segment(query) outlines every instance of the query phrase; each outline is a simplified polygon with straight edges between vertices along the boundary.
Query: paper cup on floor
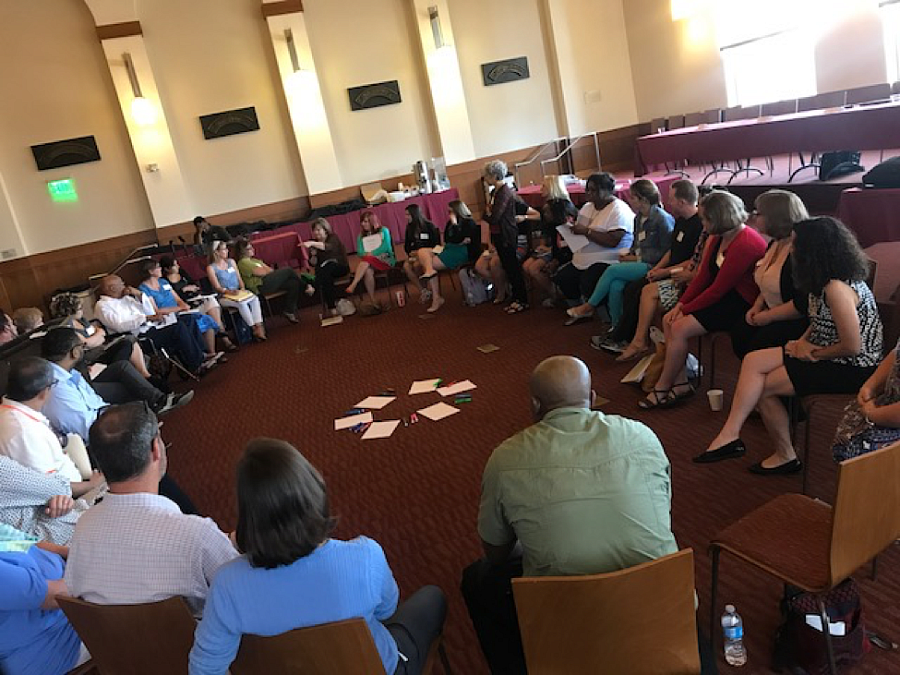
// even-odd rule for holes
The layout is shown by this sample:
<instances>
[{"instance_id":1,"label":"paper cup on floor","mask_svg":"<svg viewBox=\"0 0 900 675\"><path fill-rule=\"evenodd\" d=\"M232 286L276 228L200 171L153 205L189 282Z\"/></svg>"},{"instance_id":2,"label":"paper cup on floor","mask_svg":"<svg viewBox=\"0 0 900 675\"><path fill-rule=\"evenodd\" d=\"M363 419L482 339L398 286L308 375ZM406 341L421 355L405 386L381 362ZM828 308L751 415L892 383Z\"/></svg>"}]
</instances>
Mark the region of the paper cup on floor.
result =
<instances>
[{"instance_id":1,"label":"paper cup on floor","mask_svg":"<svg viewBox=\"0 0 900 675\"><path fill-rule=\"evenodd\" d=\"M724 397L724 392L720 389L712 389L707 391L708 398L710 407L713 412L721 411L723 407Z\"/></svg>"}]
</instances>

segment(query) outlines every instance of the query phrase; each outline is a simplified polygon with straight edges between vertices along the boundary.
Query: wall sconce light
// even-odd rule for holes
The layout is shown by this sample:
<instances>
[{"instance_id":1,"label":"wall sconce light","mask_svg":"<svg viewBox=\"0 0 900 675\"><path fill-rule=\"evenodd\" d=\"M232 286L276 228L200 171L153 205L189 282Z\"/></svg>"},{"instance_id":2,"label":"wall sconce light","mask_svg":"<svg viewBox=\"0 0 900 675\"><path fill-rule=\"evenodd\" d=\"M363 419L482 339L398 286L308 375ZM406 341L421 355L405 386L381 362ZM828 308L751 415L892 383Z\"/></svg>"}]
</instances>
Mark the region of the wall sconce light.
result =
<instances>
[{"instance_id":1,"label":"wall sconce light","mask_svg":"<svg viewBox=\"0 0 900 675\"><path fill-rule=\"evenodd\" d=\"M428 9L429 16L435 47L435 49L439 49L445 46L442 33L438 9L437 6L430 6Z\"/></svg>"},{"instance_id":2,"label":"wall sconce light","mask_svg":"<svg viewBox=\"0 0 900 675\"><path fill-rule=\"evenodd\" d=\"M130 81L134 98L131 105L131 111L134 121L141 126L149 126L155 123L157 118L157 112L155 107L152 102L143 96L134 66L130 53L123 53L123 59Z\"/></svg>"},{"instance_id":3,"label":"wall sconce light","mask_svg":"<svg viewBox=\"0 0 900 675\"><path fill-rule=\"evenodd\" d=\"M290 58L293 72L297 72L301 70L297 53L296 46L291 29L287 28L285 31L285 37Z\"/></svg>"}]
</instances>

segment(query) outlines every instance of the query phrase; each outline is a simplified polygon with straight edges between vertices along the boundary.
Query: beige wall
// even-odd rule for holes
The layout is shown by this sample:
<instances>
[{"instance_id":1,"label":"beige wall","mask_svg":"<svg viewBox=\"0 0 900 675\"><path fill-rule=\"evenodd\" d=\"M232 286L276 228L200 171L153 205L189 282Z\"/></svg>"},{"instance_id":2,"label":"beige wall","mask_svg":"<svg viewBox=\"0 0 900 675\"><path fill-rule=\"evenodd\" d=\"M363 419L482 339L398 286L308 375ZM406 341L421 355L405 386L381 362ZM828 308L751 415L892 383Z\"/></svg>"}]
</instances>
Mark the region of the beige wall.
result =
<instances>
[{"instance_id":1,"label":"beige wall","mask_svg":"<svg viewBox=\"0 0 900 675\"><path fill-rule=\"evenodd\" d=\"M670 0L623 0L638 114L641 121L667 115L696 112L727 106L725 80L716 42L713 21L709 13L675 22L671 19ZM821 32L816 48L817 87L820 93L883 82L886 77L882 30L877 11L874 7L860 9L860 3L831 4L826 17L819 17L816 24Z\"/></svg>"},{"instance_id":2,"label":"beige wall","mask_svg":"<svg viewBox=\"0 0 900 675\"><path fill-rule=\"evenodd\" d=\"M631 64L622 0L598 0L588 3L578 0L549 0L549 14L559 66L560 82L569 134L574 137L590 131L614 129L636 123L638 118Z\"/></svg>"},{"instance_id":3,"label":"beige wall","mask_svg":"<svg viewBox=\"0 0 900 675\"><path fill-rule=\"evenodd\" d=\"M267 28L261 13L259 0L189 0L139 0L137 6L146 45L191 202L198 214L215 214L288 199L308 194L278 76ZM261 130L212 140L204 140L198 116L247 106L255 106Z\"/></svg>"},{"instance_id":4,"label":"beige wall","mask_svg":"<svg viewBox=\"0 0 900 675\"><path fill-rule=\"evenodd\" d=\"M3 36L0 46L0 169L10 200L1 211L3 248L8 248L11 205L21 229L24 248L18 254L33 254L152 228L153 224L100 45L91 15L84 3L65 0L45 0L41 2L20 2L5 0L0 3L0 24ZM29 145L94 134L102 161L38 172ZM77 203L54 204L48 196L46 181L73 177L80 197Z\"/></svg>"},{"instance_id":5,"label":"beige wall","mask_svg":"<svg viewBox=\"0 0 900 675\"><path fill-rule=\"evenodd\" d=\"M453 0L449 5L453 30L472 131L476 155L481 157L543 143L559 135L553 107L547 59L543 39L538 0ZM480 64L522 56L528 56L530 79L484 87Z\"/></svg>"},{"instance_id":6,"label":"beige wall","mask_svg":"<svg viewBox=\"0 0 900 675\"><path fill-rule=\"evenodd\" d=\"M835 6L829 26L823 31L816 47L817 83L819 93L885 82L887 76L885 60L883 32L877 8L871 7L860 11L859 4L846 3L854 11L850 12Z\"/></svg>"},{"instance_id":7,"label":"beige wall","mask_svg":"<svg viewBox=\"0 0 900 675\"><path fill-rule=\"evenodd\" d=\"M332 133L341 174L345 185L356 185L384 177L408 173L416 160L430 158L437 150L433 117L429 113L427 85L421 64L421 52L407 3L401 0L304 0L304 10L312 52ZM351 111L347 88L398 79L402 103L359 111Z\"/></svg>"},{"instance_id":8,"label":"beige wall","mask_svg":"<svg viewBox=\"0 0 900 675\"><path fill-rule=\"evenodd\" d=\"M632 68L637 113L640 121L648 121L653 118L700 111L711 108L726 107L727 103L724 74L715 39L714 28L710 19L704 16L673 22L671 18L670 0L625 0L623 4Z\"/></svg>"}]
</instances>

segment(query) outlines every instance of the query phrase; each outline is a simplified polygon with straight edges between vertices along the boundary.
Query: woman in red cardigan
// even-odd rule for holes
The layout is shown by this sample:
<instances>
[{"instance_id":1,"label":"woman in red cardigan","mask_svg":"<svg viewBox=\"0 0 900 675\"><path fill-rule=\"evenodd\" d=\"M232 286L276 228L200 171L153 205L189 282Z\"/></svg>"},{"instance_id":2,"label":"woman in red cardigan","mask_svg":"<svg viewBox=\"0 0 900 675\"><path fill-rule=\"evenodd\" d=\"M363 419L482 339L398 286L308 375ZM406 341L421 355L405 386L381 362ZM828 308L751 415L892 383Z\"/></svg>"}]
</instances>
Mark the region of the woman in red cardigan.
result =
<instances>
[{"instance_id":1,"label":"woman in red cardigan","mask_svg":"<svg viewBox=\"0 0 900 675\"><path fill-rule=\"evenodd\" d=\"M764 239L753 229L745 225L748 215L741 200L730 193L714 190L701 201L699 213L704 227L709 235L697 274L677 304L663 319L667 347L665 364L655 388L638 406L645 409L672 407L695 392L687 378L685 367L689 339L711 332L727 331L740 322L754 302L759 292L753 276L756 263L763 257L766 247Z\"/></svg>"}]
</instances>

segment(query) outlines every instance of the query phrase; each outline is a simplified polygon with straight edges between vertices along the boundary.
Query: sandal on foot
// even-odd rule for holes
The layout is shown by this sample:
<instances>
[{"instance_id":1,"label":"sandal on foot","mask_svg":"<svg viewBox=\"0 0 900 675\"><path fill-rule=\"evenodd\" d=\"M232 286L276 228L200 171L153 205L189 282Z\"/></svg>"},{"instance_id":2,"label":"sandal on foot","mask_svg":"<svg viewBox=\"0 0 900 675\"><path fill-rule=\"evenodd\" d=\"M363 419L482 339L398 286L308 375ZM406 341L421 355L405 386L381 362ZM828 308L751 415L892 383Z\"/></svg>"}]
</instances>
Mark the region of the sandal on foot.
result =
<instances>
[{"instance_id":1,"label":"sandal on foot","mask_svg":"<svg viewBox=\"0 0 900 675\"><path fill-rule=\"evenodd\" d=\"M644 410L651 410L659 408L661 409L667 407L667 403L671 394L671 389L658 390L654 388L650 393L653 397L653 401L646 397L638 401L637 406Z\"/></svg>"},{"instance_id":2,"label":"sandal on foot","mask_svg":"<svg viewBox=\"0 0 900 675\"><path fill-rule=\"evenodd\" d=\"M517 301L513 301L506 309L507 314L515 314L520 313L528 309L528 305Z\"/></svg>"}]
</instances>

